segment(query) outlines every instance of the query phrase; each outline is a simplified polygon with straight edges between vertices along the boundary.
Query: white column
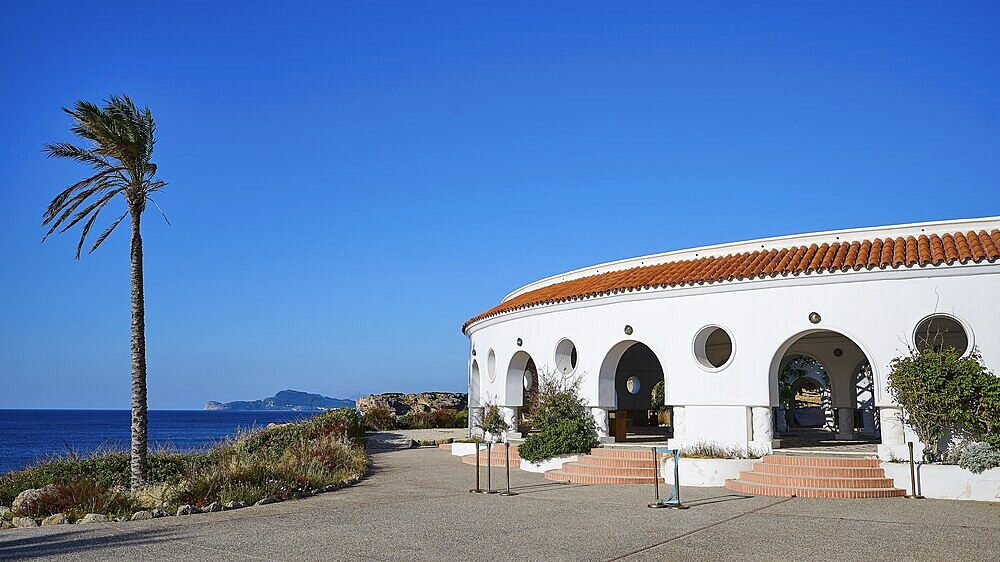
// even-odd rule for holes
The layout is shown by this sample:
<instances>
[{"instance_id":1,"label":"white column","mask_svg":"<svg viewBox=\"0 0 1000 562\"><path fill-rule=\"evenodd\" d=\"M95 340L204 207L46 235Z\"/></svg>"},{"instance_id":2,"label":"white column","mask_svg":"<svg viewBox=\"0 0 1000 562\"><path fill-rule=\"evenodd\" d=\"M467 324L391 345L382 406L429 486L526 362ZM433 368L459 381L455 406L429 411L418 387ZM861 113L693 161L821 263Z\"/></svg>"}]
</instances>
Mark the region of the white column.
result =
<instances>
[{"instance_id":1,"label":"white column","mask_svg":"<svg viewBox=\"0 0 1000 562\"><path fill-rule=\"evenodd\" d=\"M686 421L685 410L683 406L673 406L673 417L672 421L673 425L673 440L682 442L687 438L686 431Z\"/></svg>"},{"instance_id":2,"label":"white column","mask_svg":"<svg viewBox=\"0 0 1000 562\"><path fill-rule=\"evenodd\" d=\"M501 408L504 419L506 421L509 428L506 436L512 438L518 438L522 436L517 430L517 424L518 414L517 416L518 407L505 406Z\"/></svg>"},{"instance_id":3,"label":"white column","mask_svg":"<svg viewBox=\"0 0 1000 562\"><path fill-rule=\"evenodd\" d=\"M607 409L599 407L591 407L591 414L595 423L595 428L599 441L603 442L607 442L610 440L609 431L609 415Z\"/></svg>"},{"instance_id":4,"label":"white column","mask_svg":"<svg viewBox=\"0 0 1000 562\"><path fill-rule=\"evenodd\" d=\"M752 440L761 443L765 443L769 446L774 437L773 432L773 421L772 408L761 406L751 408L752 426Z\"/></svg>"},{"instance_id":5,"label":"white column","mask_svg":"<svg viewBox=\"0 0 1000 562\"><path fill-rule=\"evenodd\" d=\"M901 410L897 407L880 407L879 411L881 426L881 436L882 444L896 446L905 444L903 424L900 419Z\"/></svg>"},{"instance_id":6,"label":"white column","mask_svg":"<svg viewBox=\"0 0 1000 562\"><path fill-rule=\"evenodd\" d=\"M854 439L854 408L842 407L838 409L838 428L837 439L846 440L850 440Z\"/></svg>"},{"instance_id":7,"label":"white column","mask_svg":"<svg viewBox=\"0 0 1000 562\"><path fill-rule=\"evenodd\" d=\"M482 431L477 428L477 425L482 418L483 414L483 407L471 407L469 410L469 436L471 437L475 435L481 435Z\"/></svg>"}]
</instances>

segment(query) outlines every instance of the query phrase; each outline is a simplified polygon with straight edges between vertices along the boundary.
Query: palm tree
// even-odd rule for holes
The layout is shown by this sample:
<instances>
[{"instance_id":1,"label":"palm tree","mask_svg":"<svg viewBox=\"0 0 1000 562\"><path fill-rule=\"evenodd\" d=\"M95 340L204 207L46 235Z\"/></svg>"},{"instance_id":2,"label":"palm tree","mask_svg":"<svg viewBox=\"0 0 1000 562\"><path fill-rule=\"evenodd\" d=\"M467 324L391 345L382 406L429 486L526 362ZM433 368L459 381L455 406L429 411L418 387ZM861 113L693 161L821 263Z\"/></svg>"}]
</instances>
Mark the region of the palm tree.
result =
<instances>
[{"instance_id":1,"label":"palm tree","mask_svg":"<svg viewBox=\"0 0 1000 562\"><path fill-rule=\"evenodd\" d=\"M77 101L73 109L62 108L75 120L71 132L88 142L86 147L66 142L47 144L43 148L49 157L68 158L91 166L93 174L68 187L53 199L44 212L42 226L50 226L42 241L58 229L65 232L84 220L75 258L79 259L87 237L99 214L107 205L121 196L127 207L94 242L88 253L97 249L128 215L131 223L131 350L132 372L131 437L131 483L133 490L145 484L147 473L147 410L143 268L143 254L140 230L140 219L148 201L156 205L149 195L162 189L167 183L154 177L157 167L151 160L155 142L155 125L148 107L140 111L128 96L111 96L101 107L86 101Z\"/></svg>"}]
</instances>

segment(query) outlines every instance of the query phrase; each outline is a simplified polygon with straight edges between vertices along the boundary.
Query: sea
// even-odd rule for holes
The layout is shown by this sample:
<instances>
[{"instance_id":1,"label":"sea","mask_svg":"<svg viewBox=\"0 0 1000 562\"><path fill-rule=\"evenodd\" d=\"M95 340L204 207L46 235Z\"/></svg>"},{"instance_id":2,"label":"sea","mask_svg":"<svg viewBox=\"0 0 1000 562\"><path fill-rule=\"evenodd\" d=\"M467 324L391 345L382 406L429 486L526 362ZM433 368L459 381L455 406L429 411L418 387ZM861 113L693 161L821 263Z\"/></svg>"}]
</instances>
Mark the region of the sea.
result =
<instances>
[{"instance_id":1,"label":"sea","mask_svg":"<svg viewBox=\"0 0 1000 562\"><path fill-rule=\"evenodd\" d=\"M130 441L130 412L126 410L0 410L0 474L23 468L51 456L72 453L85 455L104 450L128 450ZM169 410L150 410L148 425L148 438L150 451L162 448L180 451L204 450L239 431L262 428L271 423L283 423L302 420L314 416L316 412L279 411Z\"/></svg>"}]
</instances>

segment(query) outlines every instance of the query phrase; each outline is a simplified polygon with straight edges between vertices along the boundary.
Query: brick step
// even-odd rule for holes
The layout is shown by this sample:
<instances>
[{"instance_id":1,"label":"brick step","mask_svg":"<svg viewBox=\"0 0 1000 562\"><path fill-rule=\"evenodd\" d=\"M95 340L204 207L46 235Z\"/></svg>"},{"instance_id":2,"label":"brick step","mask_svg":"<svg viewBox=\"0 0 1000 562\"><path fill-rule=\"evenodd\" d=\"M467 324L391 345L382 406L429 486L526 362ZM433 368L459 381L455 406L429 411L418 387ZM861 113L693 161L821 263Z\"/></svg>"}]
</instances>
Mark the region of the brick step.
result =
<instances>
[{"instance_id":1,"label":"brick step","mask_svg":"<svg viewBox=\"0 0 1000 562\"><path fill-rule=\"evenodd\" d=\"M575 475L608 476L647 477L651 478L657 474L652 466L642 467L600 466L587 464L580 462L569 462L562 465L562 472Z\"/></svg>"},{"instance_id":2,"label":"brick step","mask_svg":"<svg viewBox=\"0 0 1000 562\"><path fill-rule=\"evenodd\" d=\"M753 472L780 475L856 478L880 478L885 476L883 468L859 467L800 466L796 465L786 465L767 463L756 463L753 468Z\"/></svg>"},{"instance_id":3,"label":"brick step","mask_svg":"<svg viewBox=\"0 0 1000 562\"><path fill-rule=\"evenodd\" d=\"M785 486L753 483L740 480L727 480L725 484L726 488L740 493L771 496L794 496L808 498L829 498L852 499L902 497L906 495L906 490L895 488L830 488Z\"/></svg>"},{"instance_id":4,"label":"brick step","mask_svg":"<svg viewBox=\"0 0 1000 562\"><path fill-rule=\"evenodd\" d=\"M593 448L589 454L596 457L626 459L645 459L652 463L652 454L651 449L633 449L611 448Z\"/></svg>"},{"instance_id":5,"label":"brick step","mask_svg":"<svg viewBox=\"0 0 1000 562\"><path fill-rule=\"evenodd\" d=\"M762 484L793 487L843 489L861 489L892 488L894 484L892 479L883 477L879 478L857 478L802 476L773 474L752 471L748 472L740 472L739 480L746 483Z\"/></svg>"},{"instance_id":6,"label":"brick step","mask_svg":"<svg viewBox=\"0 0 1000 562\"><path fill-rule=\"evenodd\" d=\"M494 457L489 464L490 464L494 467L501 466L505 466L506 462L506 459L502 457ZM462 456L462 463L470 465L474 465L477 463L474 455ZM510 459L510 465L513 467L519 467L520 463L520 458L517 458L512 455ZM481 457L479 461L480 465L484 466L488 465L486 457Z\"/></svg>"},{"instance_id":7,"label":"brick step","mask_svg":"<svg viewBox=\"0 0 1000 562\"><path fill-rule=\"evenodd\" d=\"M652 458L644 459L626 458L604 457L589 455L578 455L578 462L595 466L617 467L638 468L646 468L653 469Z\"/></svg>"},{"instance_id":8,"label":"brick step","mask_svg":"<svg viewBox=\"0 0 1000 562\"><path fill-rule=\"evenodd\" d=\"M764 456L761 464L790 465L808 467L837 467L860 468L880 468L880 461L876 458L829 457L811 456L793 456L787 455L773 454Z\"/></svg>"},{"instance_id":9,"label":"brick step","mask_svg":"<svg viewBox=\"0 0 1000 562\"><path fill-rule=\"evenodd\" d=\"M568 473L562 470L552 470L545 472L544 477L549 480L583 484L609 484L613 485L628 484L639 484L650 485L654 483L654 478L650 476L600 476ZM659 482L663 483L662 478Z\"/></svg>"}]
</instances>

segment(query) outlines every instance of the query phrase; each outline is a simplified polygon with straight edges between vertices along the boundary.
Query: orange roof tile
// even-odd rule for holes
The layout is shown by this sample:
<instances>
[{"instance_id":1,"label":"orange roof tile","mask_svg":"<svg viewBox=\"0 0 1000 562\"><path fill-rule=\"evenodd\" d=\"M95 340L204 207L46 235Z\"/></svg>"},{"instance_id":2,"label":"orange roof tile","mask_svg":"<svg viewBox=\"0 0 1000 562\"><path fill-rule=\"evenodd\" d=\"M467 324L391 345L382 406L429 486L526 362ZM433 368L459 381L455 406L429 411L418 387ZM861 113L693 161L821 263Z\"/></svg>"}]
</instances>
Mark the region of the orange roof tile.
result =
<instances>
[{"instance_id":1,"label":"orange roof tile","mask_svg":"<svg viewBox=\"0 0 1000 562\"><path fill-rule=\"evenodd\" d=\"M502 314L531 307L639 290L768 277L866 269L907 267L1000 260L1000 230L995 229L989 233L985 231L926 235L843 242L755 251L716 257L709 256L607 272L551 284L520 294L469 320L463 326L463 331L474 322Z\"/></svg>"}]
</instances>

